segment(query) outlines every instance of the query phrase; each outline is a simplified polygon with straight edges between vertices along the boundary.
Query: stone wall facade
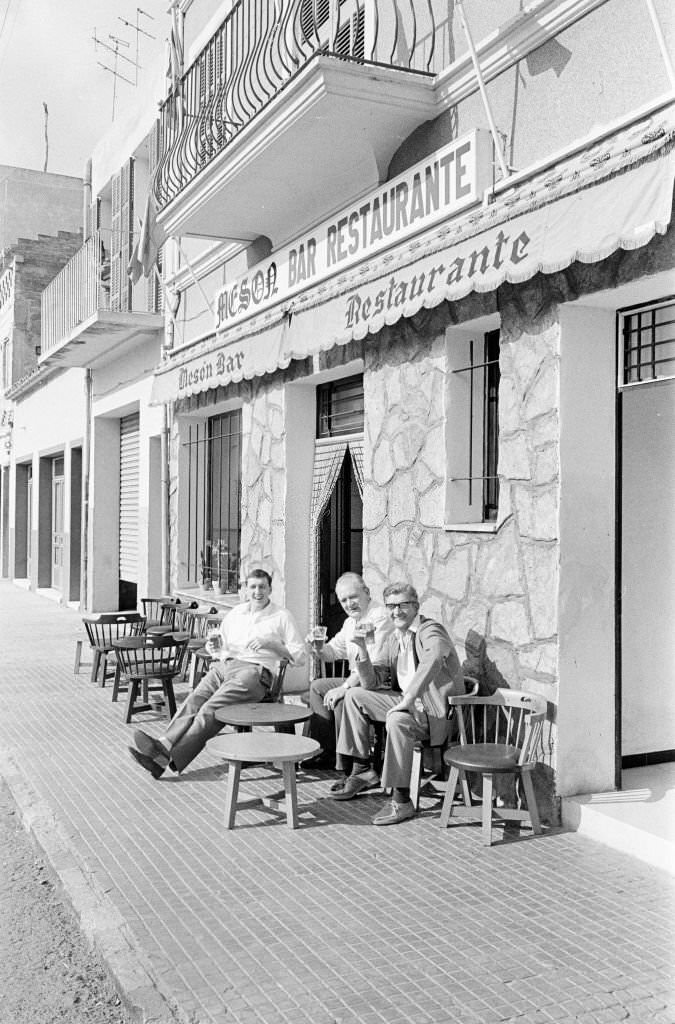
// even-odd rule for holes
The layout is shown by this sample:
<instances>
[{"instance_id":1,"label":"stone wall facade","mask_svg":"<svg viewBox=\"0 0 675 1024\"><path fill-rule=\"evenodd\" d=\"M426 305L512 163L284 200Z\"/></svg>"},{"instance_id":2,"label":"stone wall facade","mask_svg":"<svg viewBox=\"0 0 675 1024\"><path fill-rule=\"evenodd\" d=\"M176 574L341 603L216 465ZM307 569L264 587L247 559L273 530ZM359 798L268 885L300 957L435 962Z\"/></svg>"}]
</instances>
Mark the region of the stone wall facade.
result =
<instances>
[{"instance_id":1,"label":"stone wall facade","mask_svg":"<svg viewBox=\"0 0 675 1024\"><path fill-rule=\"evenodd\" d=\"M431 336L402 321L367 349L365 380L366 424L364 462L364 573L376 593L391 579L410 579L419 591L424 611L444 621L457 644L472 651L479 644L509 685L538 692L554 703L557 696L557 631L559 466L558 429L559 328L554 315L524 325L516 316L504 316L501 335L500 432L500 526L494 533L445 530L444 519L447 476L446 431L452 428L452 410L447 407L447 345L445 329L436 317Z\"/></svg>"}]
</instances>

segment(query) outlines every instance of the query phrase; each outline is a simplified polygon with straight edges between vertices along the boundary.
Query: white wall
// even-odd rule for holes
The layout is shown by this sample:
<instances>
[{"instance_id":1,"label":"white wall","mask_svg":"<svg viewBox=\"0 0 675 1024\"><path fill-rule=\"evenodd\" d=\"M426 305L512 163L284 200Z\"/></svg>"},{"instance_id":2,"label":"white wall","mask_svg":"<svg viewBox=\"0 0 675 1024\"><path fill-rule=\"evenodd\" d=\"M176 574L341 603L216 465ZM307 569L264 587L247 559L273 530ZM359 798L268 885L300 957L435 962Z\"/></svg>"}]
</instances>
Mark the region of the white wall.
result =
<instances>
[{"instance_id":1,"label":"white wall","mask_svg":"<svg viewBox=\"0 0 675 1024\"><path fill-rule=\"evenodd\" d=\"M614 789L615 671L614 642L615 575L615 320L614 311L567 305L560 308L561 340L560 401L560 514L559 679L557 770L557 791L559 796Z\"/></svg>"},{"instance_id":2,"label":"white wall","mask_svg":"<svg viewBox=\"0 0 675 1024\"><path fill-rule=\"evenodd\" d=\"M675 461L673 457L673 439L675 435L675 381L665 381L626 389L622 396L622 563L621 694L622 716L621 753L625 756L672 749L675 745L675 589L673 584L675 564Z\"/></svg>"}]
</instances>

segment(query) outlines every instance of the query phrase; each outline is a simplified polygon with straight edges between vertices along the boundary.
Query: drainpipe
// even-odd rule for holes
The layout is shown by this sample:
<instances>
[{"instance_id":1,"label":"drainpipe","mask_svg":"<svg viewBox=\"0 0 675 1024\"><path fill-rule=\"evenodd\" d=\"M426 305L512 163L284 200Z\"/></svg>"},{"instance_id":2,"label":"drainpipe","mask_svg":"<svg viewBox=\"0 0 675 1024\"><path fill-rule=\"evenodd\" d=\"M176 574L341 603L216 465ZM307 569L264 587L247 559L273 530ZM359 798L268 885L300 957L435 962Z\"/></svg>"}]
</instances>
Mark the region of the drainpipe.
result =
<instances>
[{"instance_id":1,"label":"drainpipe","mask_svg":"<svg viewBox=\"0 0 675 1024\"><path fill-rule=\"evenodd\" d=\"M170 477L169 468L169 424L168 405L163 402L163 421L161 435L161 563L162 594L170 594L170 553L169 549L170 539L169 517L170 513L169 498Z\"/></svg>"},{"instance_id":2,"label":"drainpipe","mask_svg":"<svg viewBox=\"0 0 675 1024\"><path fill-rule=\"evenodd\" d=\"M89 506L90 455L91 445L92 376L92 370L87 368L85 372L84 384L85 392L85 417L82 462L82 506L81 541L80 596L80 611L87 611L89 607L88 568Z\"/></svg>"},{"instance_id":3,"label":"drainpipe","mask_svg":"<svg viewBox=\"0 0 675 1024\"><path fill-rule=\"evenodd\" d=\"M96 225L90 223L90 214L92 198L92 160L90 159L86 162L83 179L83 209L82 214L83 236L85 241L94 232Z\"/></svg>"}]
</instances>

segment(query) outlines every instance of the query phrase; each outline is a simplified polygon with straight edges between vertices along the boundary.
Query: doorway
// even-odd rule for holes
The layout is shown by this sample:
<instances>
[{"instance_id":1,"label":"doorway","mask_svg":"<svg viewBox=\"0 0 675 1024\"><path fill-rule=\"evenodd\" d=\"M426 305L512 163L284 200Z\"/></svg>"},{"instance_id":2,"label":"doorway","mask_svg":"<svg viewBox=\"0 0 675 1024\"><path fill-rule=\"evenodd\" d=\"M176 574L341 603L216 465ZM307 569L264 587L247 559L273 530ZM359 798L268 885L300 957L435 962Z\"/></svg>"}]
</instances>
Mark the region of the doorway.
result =
<instances>
[{"instance_id":1,"label":"doorway","mask_svg":"<svg viewBox=\"0 0 675 1024\"><path fill-rule=\"evenodd\" d=\"M65 488L64 457L59 457L52 460L52 493L51 508L52 512L51 533L51 587L62 592L64 582L64 558L65 540L64 536L65 522Z\"/></svg>"},{"instance_id":2,"label":"doorway","mask_svg":"<svg viewBox=\"0 0 675 1024\"><path fill-rule=\"evenodd\" d=\"M320 622L328 627L328 635L333 636L339 629L344 621L345 614L335 594L335 581L346 571L362 574L363 512L363 505L353 468L351 455L347 449L335 485L319 523L319 604Z\"/></svg>"},{"instance_id":3,"label":"doorway","mask_svg":"<svg viewBox=\"0 0 675 1024\"><path fill-rule=\"evenodd\" d=\"M672 452L672 439L675 434L675 380L664 377L675 369L675 342L672 329L675 305L666 303L624 312L620 318L623 347L622 383L619 398L621 470L620 487L620 582L621 736L620 752L622 768L632 768L675 759L675 589L672 584L675 570L675 530L672 514L675 503L675 463Z\"/></svg>"}]
</instances>

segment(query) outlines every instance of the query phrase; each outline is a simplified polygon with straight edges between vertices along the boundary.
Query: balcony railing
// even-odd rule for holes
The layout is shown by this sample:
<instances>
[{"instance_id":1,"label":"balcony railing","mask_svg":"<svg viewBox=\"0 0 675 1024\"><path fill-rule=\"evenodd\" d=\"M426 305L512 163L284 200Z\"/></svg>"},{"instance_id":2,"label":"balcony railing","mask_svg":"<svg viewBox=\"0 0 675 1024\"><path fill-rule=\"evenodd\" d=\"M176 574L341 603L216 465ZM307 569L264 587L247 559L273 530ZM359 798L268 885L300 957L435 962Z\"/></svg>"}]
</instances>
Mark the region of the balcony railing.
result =
<instances>
[{"instance_id":1,"label":"balcony railing","mask_svg":"<svg viewBox=\"0 0 675 1024\"><path fill-rule=\"evenodd\" d=\"M42 293L41 350L42 357L57 346L72 333L75 328L100 312L122 313L127 312L157 312L157 290L154 286L149 289L141 283L134 288L126 272L133 248L134 238L130 233L100 229L91 236Z\"/></svg>"},{"instance_id":2,"label":"balcony railing","mask_svg":"<svg viewBox=\"0 0 675 1024\"><path fill-rule=\"evenodd\" d=\"M155 199L160 210L176 197L230 142L318 53L363 65L394 67L431 76L437 25L432 0L409 0L405 5L396 0L271 0L240 0L162 106L158 130L158 154L154 182Z\"/></svg>"}]
</instances>

